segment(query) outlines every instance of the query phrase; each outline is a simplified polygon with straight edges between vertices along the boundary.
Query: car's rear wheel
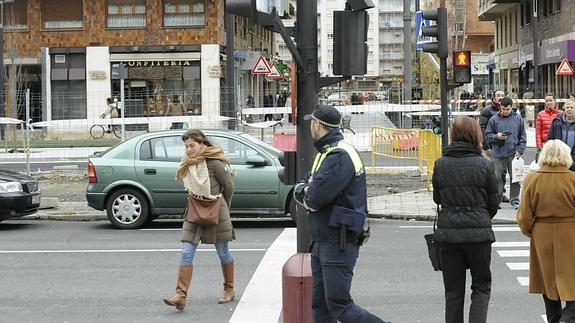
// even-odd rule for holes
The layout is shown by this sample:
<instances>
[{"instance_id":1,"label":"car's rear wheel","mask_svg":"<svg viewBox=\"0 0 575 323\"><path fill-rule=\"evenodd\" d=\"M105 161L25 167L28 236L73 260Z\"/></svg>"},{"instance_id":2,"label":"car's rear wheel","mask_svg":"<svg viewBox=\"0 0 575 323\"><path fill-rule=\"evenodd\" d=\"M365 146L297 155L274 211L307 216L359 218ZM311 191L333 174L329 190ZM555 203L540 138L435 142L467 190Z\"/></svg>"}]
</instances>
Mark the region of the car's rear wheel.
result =
<instances>
[{"instance_id":1,"label":"car's rear wheel","mask_svg":"<svg viewBox=\"0 0 575 323\"><path fill-rule=\"evenodd\" d=\"M120 229L136 229L141 227L148 223L149 213L149 204L145 196L140 192L134 189L124 188L113 193L107 201L106 209L108 218L113 226Z\"/></svg>"}]
</instances>

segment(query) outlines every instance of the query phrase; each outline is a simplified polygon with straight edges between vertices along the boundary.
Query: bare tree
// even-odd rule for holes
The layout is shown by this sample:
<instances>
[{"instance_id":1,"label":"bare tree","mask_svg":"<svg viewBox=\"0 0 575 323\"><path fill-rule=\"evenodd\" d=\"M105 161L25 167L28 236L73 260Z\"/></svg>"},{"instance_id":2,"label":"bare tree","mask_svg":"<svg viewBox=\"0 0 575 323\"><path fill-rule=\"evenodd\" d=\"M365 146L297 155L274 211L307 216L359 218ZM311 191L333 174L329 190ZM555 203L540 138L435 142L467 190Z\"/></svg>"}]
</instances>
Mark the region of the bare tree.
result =
<instances>
[{"instance_id":1,"label":"bare tree","mask_svg":"<svg viewBox=\"0 0 575 323\"><path fill-rule=\"evenodd\" d=\"M6 104L6 116L10 118L18 119L20 115L25 115L24 107L26 79L24 73L23 67L19 60L22 56L19 51L20 45L24 43L24 38L25 34L12 29L11 26L15 26L18 20L13 10L8 11L8 19L4 23L4 53L5 63L4 78L5 82L4 89ZM17 145L17 125L8 125L6 133L11 134L11 139L14 149Z\"/></svg>"}]
</instances>

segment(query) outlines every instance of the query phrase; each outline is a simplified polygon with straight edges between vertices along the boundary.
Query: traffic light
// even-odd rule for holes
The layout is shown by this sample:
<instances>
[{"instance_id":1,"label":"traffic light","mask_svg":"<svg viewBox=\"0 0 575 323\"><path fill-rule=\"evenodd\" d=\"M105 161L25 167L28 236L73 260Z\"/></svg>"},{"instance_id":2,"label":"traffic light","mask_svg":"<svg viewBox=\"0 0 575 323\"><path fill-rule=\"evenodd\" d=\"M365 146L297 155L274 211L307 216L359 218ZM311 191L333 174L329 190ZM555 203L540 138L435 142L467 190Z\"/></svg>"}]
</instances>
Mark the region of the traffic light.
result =
<instances>
[{"instance_id":1,"label":"traffic light","mask_svg":"<svg viewBox=\"0 0 575 323\"><path fill-rule=\"evenodd\" d=\"M367 58L368 54L367 35L369 20L369 16L367 12L363 10L357 11L346 10L342 11L334 11L333 44L333 74L346 76L367 74Z\"/></svg>"},{"instance_id":2,"label":"traffic light","mask_svg":"<svg viewBox=\"0 0 575 323\"><path fill-rule=\"evenodd\" d=\"M460 84L467 83L471 83L471 51L467 50L458 50L452 52L454 72L453 73L454 79L454 83L458 83Z\"/></svg>"},{"instance_id":3,"label":"traffic light","mask_svg":"<svg viewBox=\"0 0 575 323\"><path fill-rule=\"evenodd\" d=\"M281 182L287 185L292 185L297 182L296 155L296 151L285 151L280 153L278 157L280 163L283 167L278 172L278 176Z\"/></svg>"},{"instance_id":4,"label":"traffic light","mask_svg":"<svg viewBox=\"0 0 575 323\"><path fill-rule=\"evenodd\" d=\"M436 24L432 26L423 26L421 32L423 36L432 37L436 38L437 42L425 43L423 45L423 51L425 52L437 54L439 58L446 59L448 55L447 12L447 8L441 7L436 9L422 10L422 18L426 20L435 21Z\"/></svg>"}]
</instances>

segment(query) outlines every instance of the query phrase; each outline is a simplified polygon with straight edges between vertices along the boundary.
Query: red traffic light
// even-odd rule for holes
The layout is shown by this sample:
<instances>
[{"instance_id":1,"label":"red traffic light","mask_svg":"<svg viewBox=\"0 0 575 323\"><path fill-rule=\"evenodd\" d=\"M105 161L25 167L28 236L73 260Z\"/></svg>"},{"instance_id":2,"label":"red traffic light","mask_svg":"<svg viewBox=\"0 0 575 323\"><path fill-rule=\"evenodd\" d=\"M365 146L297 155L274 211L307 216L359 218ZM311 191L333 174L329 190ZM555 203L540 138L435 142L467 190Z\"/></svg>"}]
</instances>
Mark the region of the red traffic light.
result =
<instances>
[{"instance_id":1,"label":"red traffic light","mask_svg":"<svg viewBox=\"0 0 575 323\"><path fill-rule=\"evenodd\" d=\"M469 68L471 65L471 51L467 50L461 50L457 51L453 51L453 66L457 68Z\"/></svg>"}]
</instances>

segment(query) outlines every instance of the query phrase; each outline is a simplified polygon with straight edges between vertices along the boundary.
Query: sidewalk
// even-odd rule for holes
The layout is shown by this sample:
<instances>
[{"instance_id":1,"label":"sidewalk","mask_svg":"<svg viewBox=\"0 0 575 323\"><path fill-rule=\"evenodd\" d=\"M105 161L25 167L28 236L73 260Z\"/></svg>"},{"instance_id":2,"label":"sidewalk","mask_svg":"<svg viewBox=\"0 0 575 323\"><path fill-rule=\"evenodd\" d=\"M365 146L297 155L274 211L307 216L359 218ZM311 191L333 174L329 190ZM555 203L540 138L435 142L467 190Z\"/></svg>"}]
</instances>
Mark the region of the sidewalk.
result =
<instances>
[{"instance_id":1,"label":"sidewalk","mask_svg":"<svg viewBox=\"0 0 575 323\"><path fill-rule=\"evenodd\" d=\"M97 151L103 151L109 148L105 147L81 147L79 148L32 148L30 154L30 161L35 162L67 161L87 161L88 156L92 155ZM0 163L26 163L26 153L21 152L9 153L2 150L0 153Z\"/></svg>"},{"instance_id":2,"label":"sidewalk","mask_svg":"<svg viewBox=\"0 0 575 323\"><path fill-rule=\"evenodd\" d=\"M408 220L433 221L436 215L436 205L433 201L433 191L422 190L368 198L368 206L370 217L375 218L385 217L388 218ZM501 203L501 208L493 219L493 223L504 223L511 224L516 223L516 211L512 209L510 203Z\"/></svg>"}]
</instances>

